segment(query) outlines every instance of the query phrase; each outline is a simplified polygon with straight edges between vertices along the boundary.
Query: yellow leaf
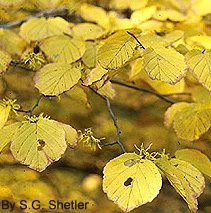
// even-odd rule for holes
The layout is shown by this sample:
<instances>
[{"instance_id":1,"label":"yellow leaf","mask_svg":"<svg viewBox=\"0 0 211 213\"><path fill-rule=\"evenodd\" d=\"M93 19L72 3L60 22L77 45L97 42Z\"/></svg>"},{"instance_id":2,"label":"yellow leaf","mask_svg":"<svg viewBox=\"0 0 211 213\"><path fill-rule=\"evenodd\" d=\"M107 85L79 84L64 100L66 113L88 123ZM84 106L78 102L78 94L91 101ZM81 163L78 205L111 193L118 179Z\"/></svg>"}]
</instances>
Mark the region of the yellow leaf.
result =
<instances>
[{"instance_id":1,"label":"yellow leaf","mask_svg":"<svg viewBox=\"0 0 211 213\"><path fill-rule=\"evenodd\" d=\"M187 53L185 57L188 65L190 68L193 74L202 85L210 91L211 91L211 50L207 50L203 51L203 52L199 50L194 49Z\"/></svg>"},{"instance_id":2,"label":"yellow leaf","mask_svg":"<svg viewBox=\"0 0 211 213\"><path fill-rule=\"evenodd\" d=\"M186 16L179 12L175 10L171 9L164 9L166 10L161 10L156 12L156 13L152 16L156 19L160 21L166 21L168 19L175 22L181 22L185 20L186 20Z\"/></svg>"},{"instance_id":3,"label":"yellow leaf","mask_svg":"<svg viewBox=\"0 0 211 213\"><path fill-rule=\"evenodd\" d=\"M26 42L22 39L17 34L10 30L2 29L0 29L0 48L13 55L20 55L24 49L26 45Z\"/></svg>"},{"instance_id":4,"label":"yellow leaf","mask_svg":"<svg viewBox=\"0 0 211 213\"><path fill-rule=\"evenodd\" d=\"M68 90L72 87L78 82L81 77L81 66L77 64L79 63L71 64L72 65L65 63L52 63L45 65L42 69L37 72L34 78L35 82L35 87L39 89L40 93L51 96L56 96Z\"/></svg>"},{"instance_id":5,"label":"yellow leaf","mask_svg":"<svg viewBox=\"0 0 211 213\"><path fill-rule=\"evenodd\" d=\"M72 28L73 32L73 36L81 38L85 40L94 40L101 37L101 36L106 33L105 32L100 26L90 23L81 23L76 25Z\"/></svg>"},{"instance_id":6,"label":"yellow leaf","mask_svg":"<svg viewBox=\"0 0 211 213\"><path fill-rule=\"evenodd\" d=\"M143 58L139 58L135 60L133 64L132 62L131 71L130 69L129 79L132 81L142 78L142 75L140 74L144 73L146 73L142 71L143 67Z\"/></svg>"},{"instance_id":7,"label":"yellow leaf","mask_svg":"<svg viewBox=\"0 0 211 213\"><path fill-rule=\"evenodd\" d=\"M144 35L141 35L137 37L141 43L145 48L159 46L166 46L167 44L167 43L162 37L157 35L153 33L148 33Z\"/></svg>"},{"instance_id":8,"label":"yellow leaf","mask_svg":"<svg viewBox=\"0 0 211 213\"><path fill-rule=\"evenodd\" d=\"M195 13L200 16L204 16L210 13L211 13L210 0L197 0L193 2L192 8Z\"/></svg>"},{"instance_id":9,"label":"yellow leaf","mask_svg":"<svg viewBox=\"0 0 211 213\"><path fill-rule=\"evenodd\" d=\"M150 77L150 78L154 80L155 79L163 81L168 83L173 84L177 83L182 77L184 77L186 70L186 66L185 64L183 55L172 49L168 49L163 47L157 47L153 48L151 47L144 50L143 66L146 71Z\"/></svg>"},{"instance_id":10,"label":"yellow leaf","mask_svg":"<svg viewBox=\"0 0 211 213\"><path fill-rule=\"evenodd\" d=\"M12 59L8 53L1 51L0 52L0 74L1 74L5 71L6 71Z\"/></svg>"},{"instance_id":11,"label":"yellow leaf","mask_svg":"<svg viewBox=\"0 0 211 213\"><path fill-rule=\"evenodd\" d=\"M54 161L60 160L61 155L65 152L67 145L65 139L65 132L63 128L58 123L53 120L51 120L40 115L39 117L31 119L22 123L22 124L13 136L11 146L11 150L14 157L23 164L27 165L31 168L40 172L46 169L46 167Z\"/></svg>"},{"instance_id":12,"label":"yellow leaf","mask_svg":"<svg viewBox=\"0 0 211 213\"><path fill-rule=\"evenodd\" d=\"M85 4L82 4L80 8L78 13L79 13L82 18L89 22L94 22L101 26L105 28L107 28L108 25L109 27L109 19L107 15L107 13L102 7L98 7L93 5L84 3Z\"/></svg>"},{"instance_id":13,"label":"yellow leaf","mask_svg":"<svg viewBox=\"0 0 211 213\"><path fill-rule=\"evenodd\" d=\"M156 11L156 7L154 6L148 6L150 7L146 7L146 8L134 11L131 15L131 21L135 24L139 24L145 21L146 21L151 18Z\"/></svg>"},{"instance_id":14,"label":"yellow leaf","mask_svg":"<svg viewBox=\"0 0 211 213\"><path fill-rule=\"evenodd\" d=\"M211 103L211 93L209 91L202 87L197 86L197 87L193 89L192 94L192 100L193 98L194 102L201 103L206 103L207 105Z\"/></svg>"},{"instance_id":15,"label":"yellow leaf","mask_svg":"<svg viewBox=\"0 0 211 213\"><path fill-rule=\"evenodd\" d=\"M101 67L96 67L90 71L86 76L86 79L85 79L83 84L86 86L88 86L95 82L99 80L107 73L108 73L108 70L105 69Z\"/></svg>"},{"instance_id":16,"label":"yellow leaf","mask_svg":"<svg viewBox=\"0 0 211 213\"><path fill-rule=\"evenodd\" d=\"M197 45L203 48L207 49L211 49L211 36L201 35L195 35L197 36L192 36L187 38L186 40L187 44L192 45Z\"/></svg>"},{"instance_id":17,"label":"yellow leaf","mask_svg":"<svg viewBox=\"0 0 211 213\"><path fill-rule=\"evenodd\" d=\"M21 6L21 4L23 4L25 0L10 0L4 1L6 0L0 0L0 6L8 8L17 7Z\"/></svg>"},{"instance_id":18,"label":"yellow leaf","mask_svg":"<svg viewBox=\"0 0 211 213\"><path fill-rule=\"evenodd\" d=\"M182 150L177 150L175 154L176 158L180 159L181 160L185 161L191 164L195 167L200 171L206 175L210 177L211 177L211 162L207 156L201 152L197 150L191 149L180 149Z\"/></svg>"},{"instance_id":19,"label":"yellow leaf","mask_svg":"<svg viewBox=\"0 0 211 213\"><path fill-rule=\"evenodd\" d=\"M46 39L42 42L40 47L47 56L49 60L51 60L55 62L62 62L71 63L76 61L81 58L85 51L85 43L83 40L76 38L72 38L68 36L64 35L60 35L58 36L54 36Z\"/></svg>"},{"instance_id":20,"label":"yellow leaf","mask_svg":"<svg viewBox=\"0 0 211 213\"><path fill-rule=\"evenodd\" d=\"M174 119L176 119L175 117L176 113L182 110L188 106L189 106L189 104L185 102L181 102L179 103L174 104L170 107L169 107L165 113L164 120L164 125L169 128L170 128L173 123Z\"/></svg>"},{"instance_id":21,"label":"yellow leaf","mask_svg":"<svg viewBox=\"0 0 211 213\"><path fill-rule=\"evenodd\" d=\"M1 129L0 130L0 153L6 145L10 142L13 136L19 127L20 127L21 123L22 122L16 122L12 124L6 126Z\"/></svg>"},{"instance_id":22,"label":"yellow leaf","mask_svg":"<svg viewBox=\"0 0 211 213\"><path fill-rule=\"evenodd\" d=\"M58 122L58 124L62 127L65 132L65 139L69 146L70 145L72 148L77 145L77 141L78 137L77 131L69 125L61 123Z\"/></svg>"},{"instance_id":23,"label":"yellow leaf","mask_svg":"<svg viewBox=\"0 0 211 213\"><path fill-rule=\"evenodd\" d=\"M4 126L7 121L11 110L18 109L19 109L19 105L15 104L16 100L9 100L11 99L7 100L4 99L0 101L0 129Z\"/></svg>"},{"instance_id":24,"label":"yellow leaf","mask_svg":"<svg viewBox=\"0 0 211 213\"><path fill-rule=\"evenodd\" d=\"M162 185L162 181L161 176L157 167L150 161L146 159L141 159L140 156L134 153L125 153L107 163L103 171L104 176L103 181L103 189L105 193L107 193L108 198L115 202L123 211L128 212L148 202L150 202L157 196Z\"/></svg>"},{"instance_id":25,"label":"yellow leaf","mask_svg":"<svg viewBox=\"0 0 211 213\"><path fill-rule=\"evenodd\" d=\"M204 179L200 172L194 167L190 164L186 162L175 159L170 160L170 161L164 157L161 158L155 161L156 165L162 170L167 178L171 184L187 203L190 210L194 213L197 211L197 207L198 203L196 198L201 194L204 188Z\"/></svg>"},{"instance_id":26,"label":"yellow leaf","mask_svg":"<svg viewBox=\"0 0 211 213\"><path fill-rule=\"evenodd\" d=\"M63 19L59 17L53 18L48 18L48 19L41 17L43 18L34 18L28 21L21 25L20 30L20 34L27 42L39 40L52 36L57 35L63 35L64 33L71 34L71 31L69 23Z\"/></svg>"},{"instance_id":27,"label":"yellow leaf","mask_svg":"<svg viewBox=\"0 0 211 213\"><path fill-rule=\"evenodd\" d=\"M127 0L130 8L132 10L137 10L143 8L147 5L148 1L149 0L140 0L142 1L138 0Z\"/></svg>"},{"instance_id":28,"label":"yellow leaf","mask_svg":"<svg viewBox=\"0 0 211 213\"><path fill-rule=\"evenodd\" d=\"M108 38L105 40L104 45L99 48L97 55L97 60L103 68L108 69L117 69L121 67L132 58L133 54L134 56L135 48L138 46L137 43L133 37L126 32L128 31L126 30L121 30L112 35ZM134 34L136 35L140 33L140 30L130 29L129 31Z\"/></svg>"},{"instance_id":29,"label":"yellow leaf","mask_svg":"<svg viewBox=\"0 0 211 213\"><path fill-rule=\"evenodd\" d=\"M189 182L191 187L194 192L196 197L199 197L202 193L205 187L205 180L203 176L199 170L190 163L179 159L174 158L170 160L170 163L174 166L181 172L185 175L184 176L188 182Z\"/></svg>"},{"instance_id":30,"label":"yellow leaf","mask_svg":"<svg viewBox=\"0 0 211 213\"><path fill-rule=\"evenodd\" d=\"M112 83L109 81L107 81L104 85L97 90L98 93L109 98L109 99L113 99L115 97L116 93L115 89L113 87Z\"/></svg>"},{"instance_id":31,"label":"yellow leaf","mask_svg":"<svg viewBox=\"0 0 211 213\"><path fill-rule=\"evenodd\" d=\"M175 30L167 34L163 37L165 41L166 41L169 46L173 44L175 42L179 40L184 36L184 32L180 30Z\"/></svg>"},{"instance_id":32,"label":"yellow leaf","mask_svg":"<svg viewBox=\"0 0 211 213\"><path fill-rule=\"evenodd\" d=\"M85 92L82 88L76 85L77 86L75 86L66 92L65 95L67 95L68 99L69 97L70 99L75 101L81 105L81 104L85 104L85 105L89 106L87 94Z\"/></svg>"},{"instance_id":33,"label":"yellow leaf","mask_svg":"<svg viewBox=\"0 0 211 213\"><path fill-rule=\"evenodd\" d=\"M86 48L84 55L82 56L82 60L85 65L90 68L95 67L96 65L96 57L97 47L98 47L97 43L89 41L88 40L85 44Z\"/></svg>"},{"instance_id":34,"label":"yellow leaf","mask_svg":"<svg viewBox=\"0 0 211 213\"><path fill-rule=\"evenodd\" d=\"M173 126L176 132L178 137L181 138L185 140L191 141L199 139L200 136L206 132L207 132L211 125L211 108L207 108L205 107L207 106L198 104L192 103L175 114L174 122Z\"/></svg>"}]
</instances>

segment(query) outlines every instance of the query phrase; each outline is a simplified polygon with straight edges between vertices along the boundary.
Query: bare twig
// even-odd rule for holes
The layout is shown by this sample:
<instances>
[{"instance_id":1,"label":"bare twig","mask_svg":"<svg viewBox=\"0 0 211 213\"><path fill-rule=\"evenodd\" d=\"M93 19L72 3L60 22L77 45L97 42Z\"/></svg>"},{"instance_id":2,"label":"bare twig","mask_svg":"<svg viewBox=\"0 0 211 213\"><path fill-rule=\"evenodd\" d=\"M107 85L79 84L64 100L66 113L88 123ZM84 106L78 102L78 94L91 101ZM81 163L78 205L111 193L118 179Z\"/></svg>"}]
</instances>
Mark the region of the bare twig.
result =
<instances>
[{"instance_id":1,"label":"bare twig","mask_svg":"<svg viewBox=\"0 0 211 213\"><path fill-rule=\"evenodd\" d=\"M182 96L182 95L185 96L189 96L193 95L189 92L182 92L178 93L174 93L162 94L162 95L166 97L171 96L177 95Z\"/></svg>"},{"instance_id":2,"label":"bare twig","mask_svg":"<svg viewBox=\"0 0 211 213\"><path fill-rule=\"evenodd\" d=\"M108 143L100 144L101 147L107 146L111 146L119 143L116 142L118 141L113 141L115 142Z\"/></svg>"},{"instance_id":3,"label":"bare twig","mask_svg":"<svg viewBox=\"0 0 211 213\"><path fill-rule=\"evenodd\" d=\"M145 48L138 39L135 35L128 31L126 32L135 39L140 46L141 48L145 49Z\"/></svg>"},{"instance_id":4,"label":"bare twig","mask_svg":"<svg viewBox=\"0 0 211 213\"><path fill-rule=\"evenodd\" d=\"M29 16L24 18L20 20L9 22L4 24L0 24L0 28L8 28L17 27L21 25L23 23L33 18L45 17L54 16L63 16L67 14L68 14L68 9L65 7L59 7L61 8L50 9L42 11L41 11L37 13L32 16Z\"/></svg>"},{"instance_id":5,"label":"bare twig","mask_svg":"<svg viewBox=\"0 0 211 213\"><path fill-rule=\"evenodd\" d=\"M37 98L36 102L32 107L32 108L27 110L23 109L19 109L15 111L26 113L30 115L28 116L32 116L33 111L39 106L40 101L43 96L41 93Z\"/></svg>"},{"instance_id":6,"label":"bare twig","mask_svg":"<svg viewBox=\"0 0 211 213\"><path fill-rule=\"evenodd\" d=\"M107 146L111 145L118 144L121 149L123 153L126 153L126 151L123 145L120 140L120 136L121 132L117 122L117 120L115 116L111 107L110 101L109 101L108 97L104 96L100 94L96 91L93 88L89 87L92 91L104 100L106 101L106 104L110 115L113 121L114 125L116 129L116 141L112 143L108 143L103 145L103 146Z\"/></svg>"},{"instance_id":7,"label":"bare twig","mask_svg":"<svg viewBox=\"0 0 211 213\"><path fill-rule=\"evenodd\" d=\"M115 80L114 79L110 80L112 83L120 85L126 87L140 91L148 93L153 95L167 102L172 104L176 103L176 101L168 98L166 96L161 94L154 91L153 91L143 88L133 85L128 84L121 81Z\"/></svg>"}]
</instances>

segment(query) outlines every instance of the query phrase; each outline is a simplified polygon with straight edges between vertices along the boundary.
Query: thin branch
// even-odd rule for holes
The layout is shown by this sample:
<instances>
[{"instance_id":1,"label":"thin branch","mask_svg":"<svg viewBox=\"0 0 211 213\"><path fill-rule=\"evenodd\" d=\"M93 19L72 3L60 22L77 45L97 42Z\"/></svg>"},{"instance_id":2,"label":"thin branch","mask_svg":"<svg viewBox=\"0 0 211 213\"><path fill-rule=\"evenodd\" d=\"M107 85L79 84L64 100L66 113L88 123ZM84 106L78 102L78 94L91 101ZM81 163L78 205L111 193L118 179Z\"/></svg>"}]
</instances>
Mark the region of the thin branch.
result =
<instances>
[{"instance_id":1,"label":"thin branch","mask_svg":"<svg viewBox=\"0 0 211 213\"><path fill-rule=\"evenodd\" d=\"M117 141L114 142L102 144L99 145L102 147L107 146L111 146L117 144L118 144Z\"/></svg>"},{"instance_id":2,"label":"thin branch","mask_svg":"<svg viewBox=\"0 0 211 213\"><path fill-rule=\"evenodd\" d=\"M154 91L153 91L143 88L133 85L132 85L116 80L113 79L109 81L113 82L112 83L120 85L126 87L137 90L139 91L148 93L153 95L167 102L167 103L171 103L172 104L176 103L176 101L168 98L161 94Z\"/></svg>"},{"instance_id":3,"label":"thin branch","mask_svg":"<svg viewBox=\"0 0 211 213\"><path fill-rule=\"evenodd\" d=\"M40 101L43 96L41 93L37 98L36 102L32 107L32 108L27 110L23 109L19 109L15 111L26 113L30 115L28 116L32 116L33 111L39 106Z\"/></svg>"},{"instance_id":4,"label":"thin branch","mask_svg":"<svg viewBox=\"0 0 211 213\"><path fill-rule=\"evenodd\" d=\"M45 10L37 13L32 16L29 16L19 20L10 22L4 24L0 24L0 28L11 28L20 26L21 24L27 21L28 21L33 18L45 17L54 16L63 16L67 14L68 14L68 9L65 7L59 7L61 8L51 9Z\"/></svg>"},{"instance_id":5,"label":"thin branch","mask_svg":"<svg viewBox=\"0 0 211 213\"><path fill-rule=\"evenodd\" d=\"M166 97L171 96L177 95L181 96L185 95L183 96L189 96L193 95L189 92L182 92L178 93L174 93L162 94L162 95Z\"/></svg>"},{"instance_id":6,"label":"thin branch","mask_svg":"<svg viewBox=\"0 0 211 213\"><path fill-rule=\"evenodd\" d=\"M120 136L121 132L117 122L117 120L115 116L111 107L110 101L109 101L108 97L104 96L100 94L96 91L93 88L89 87L92 91L104 100L106 101L106 104L110 115L113 121L113 123L116 129L116 141L112 143L109 143L102 145L105 146L111 145L118 144L121 149L123 153L126 153L126 151L123 145L120 140Z\"/></svg>"},{"instance_id":7,"label":"thin branch","mask_svg":"<svg viewBox=\"0 0 211 213\"><path fill-rule=\"evenodd\" d=\"M145 49L145 48L138 39L135 35L128 31L126 32L135 39L140 46L141 48Z\"/></svg>"}]
</instances>

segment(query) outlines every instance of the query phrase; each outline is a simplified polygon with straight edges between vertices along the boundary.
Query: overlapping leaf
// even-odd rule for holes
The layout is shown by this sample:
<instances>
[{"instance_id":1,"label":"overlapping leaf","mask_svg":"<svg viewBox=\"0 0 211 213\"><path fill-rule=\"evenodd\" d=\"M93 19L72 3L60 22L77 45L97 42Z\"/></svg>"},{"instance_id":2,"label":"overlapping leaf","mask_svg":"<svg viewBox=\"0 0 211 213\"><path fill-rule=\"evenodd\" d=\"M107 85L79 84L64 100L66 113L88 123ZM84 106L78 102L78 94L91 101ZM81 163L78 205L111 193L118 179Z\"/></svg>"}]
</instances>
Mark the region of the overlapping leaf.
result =
<instances>
[{"instance_id":1,"label":"overlapping leaf","mask_svg":"<svg viewBox=\"0 0 211 213\"><path fill-rule=\"evenodd\" d=\"M172 49L168 49L161 46L159 47L150 47L144 50L143 66L146 71L151 78L154 79L160 80L168 83L173 84L177 83L185 74L186 68L183 55Z\"/></svg>"},{"instance_id":2,"label":"overlapping leaf","mask_svg":"<svg viewBox=\"0 0 211 213\"><path fill-rule=\"evenodd\" d=\"M196 206L198 205L197 198L203 191L205 185L203 176L202 175L197 169L187 162L176 159L173 159L169 161L167 158L163 157L155 161L156 165L162 170L167 178L171 184L187 203L190 210L194 213L196 212L198 207Z\"/></svg>"},{"instance_id":3,"label":"overlapping leaf","mask_svg":"<svg viewBox=\"0 0 211 213\"><path fill-rule=\"evenodd\" d=\"M117 69L121 67L132 58L133 54L134 56L135 48L137 47L137 43L134 38L129 35L126 30L120 30L105 40L104 45L99 48L97 56L97 60L103 68L108 69ZM128 30L136 35L140 34L140 30L134 30L130 29L132 30Z\"/></svg>"},{"instance_id":4,"label":"overlapping leaf","mask_svg":"<svg viewBox=\"0 0 211 213\"><path fill-rule=\"evenodd\" d=\"M165 115L165 123L166 123L168 127L173 121L173 126L175 130L178 137L187 140L191 141L196 140L210 128L211 124L211 108L205 104L187 103L177 103L168 109Z\"/></svg>"},{"instance_id":5,"label":"overlapping leaf","mask_svg":"<svg viewBox=\"0 0 211 213\"><path fill-rule=\"evenodd\" d=\"M51 96L56 96L68 90L72 87L78 82L81 77L81 69L82 69L81 65L77 63L73 64L61 63L52 63L45 66L35 74L35 87L39 89L40 93Z\"/></svg>"},{"instance_id":6,"label":"overlapping leaf","mask_svg":"<svg viewBox=\"0 0 211 213\"><path fill-rule=\"evenodd\" d=\"M191 164L203 173L208 176L211 177L211 162L207 156L198 150L192 149L180 149L182 150L177 150L175 153L176 158L177 158L190 163Z\"/></svg>"},{"instance_id":7,"label":"overlapping leaf","mask_svg":"<svg viewBox=\"0 0 211 213\"><path fill-rule=\"evenodd\" d=\"M100 26L90 23L82 23L77 25L72 28L73 32L73 36L81 38L85 40L94 40L101 37L101 36L106 33L105 32Z\"/></svg>"},{"instance_id":8,"label":"overlapping leaf","mask_svg":"<svg viewBox=\"0 0 211 213\"><path fill-rule=\"evenodd\" d=\"M158 169L155 164L150 161L146 159L140 159L140 156L134 153L127 153L113 159L104 167L104 171L103 188L104 192L107 193L108 198L118 204L120 208L126 212L133 210L135 208L153 200L157 196L162 185L162 181L161 176Z\"/></svg>"},{"instance_id":9,"label":"overlapping leaf","mask_svg":"<svg viewBox=\"0 0 211 213\"><path fill-rule=\"evenodd\" d=\"M198 50L194 49L187 53L186 58L187 63L191 70L194 75L200 83L210 91L211 91L211 50L199 51L201 50Z\"/></svg>"},{"instance_id":10,"label":"overlapping leaf","mask_svg":"<svg viewBox=\"0 0 211 213\"><path fill-rule=\"evenodd\" d=\"M31 168L36 170L40 172L44 170L44 169L54 161L59 160L61 156L65 151L67 147L67 142L73 144L75 140L76 135L74 129L58 122L45 117L44 118L42 114L38 117L34 117L30 118L22 123L17 130L13 136L11 140L12 141L11 146L11 150L14 157L23 164L27 165Z\"/></svg>"},{"instance_id":11,"label":"overlapping leaf","mask_svg":"<svg viewBox=\"0 0 211 213\"><path fill-rule=\"evenodd\" d=\"M64 33L71 34L71 31L69 23L63 19L59 17L52 18L48 18L48 19L41 17L43 18L34 18L22 24L20 28L20 34L27 42L39 40L52 36L57 35L63 35Z\"/></svg>"},{"instance_id":12,"label":"overlapping leaf","mask_svg":"<svg viewBox=\"0 0 211 213\"><path fill-rule=\"evenodd\" d=\"M55 36L45 39L40 46L44 53L46 54L48 58L54 62L62 62L71 63L76 61L81 58L85 51L85 44L83 40L75 38L72 38L68 36L64 35L59 35L61 36Z\"/></svg>"},{"instance_id":13,"label":"overlapping leaf","mask_svg":"<svg viewBox=\"0 0 211 213\"><path fill-rule=\"evenodd\" d=\"M8 67L12 59L9 54L5 53L7 52L0 51L0 74L2 74L5 70L6 72L6 70Z\"/></svg>"}]
</instances>

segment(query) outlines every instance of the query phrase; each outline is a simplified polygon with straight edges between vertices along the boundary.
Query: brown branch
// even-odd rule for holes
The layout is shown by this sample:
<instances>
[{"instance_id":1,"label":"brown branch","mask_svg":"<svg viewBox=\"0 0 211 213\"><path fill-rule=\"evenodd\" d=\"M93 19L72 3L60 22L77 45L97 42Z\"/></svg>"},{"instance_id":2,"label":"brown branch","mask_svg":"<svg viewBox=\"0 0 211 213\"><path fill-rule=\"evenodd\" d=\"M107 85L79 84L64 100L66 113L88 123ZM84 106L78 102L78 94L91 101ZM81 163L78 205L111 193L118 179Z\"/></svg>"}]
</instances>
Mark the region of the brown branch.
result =
<instances>
[{"instance_id":1,"label":"brown branch","mask_svg":"<svg viewBox=\"0 0 211 213\"><path fill-rule=\"evenodd\" d=\"M16 111L26 113L30 115L28 116L32 116L33 111L39 106L40 101L43 96L41 93L37 98L36 102L31 108L31 109L26 110L21 108L21 109L16 110Z\"/></svg>"},{"instance_id":2,"label":"brown branch","mask_svg":"<svg viewBox=\"0 0 211 213\"><path fill-rule=\"evenodd\" d=\"M19 20L10 22L4 24L0 24L0 28L11 28L20 26L21 24L27 21L28 21L33 18L45 17L54 16L63 16L68 14L68 9L65 7L59 7L61 8L51 9L45 10L37 13L32 16L29 16Z\"/></svg>"},{"instance_id":3,"label":"brown branch","mask_svg":"<svg viewBox=\"0 0 211 213\"><path fill-rule=\"evenodd\" d=\"M123 153L126 153L126 151L123 145L120 140L120 136L121 132L117 122L117 118L115 116L111 107L110 101L109 101L108 97L104 96L100 94L96 91L93 88L89 87L92 91L104 100L106 101L106 104L110 115L113 121L113 123L116 129L116 141L112 143L108 143L101 146L106 146L111 145L118 144L121 149Z\"/></svg>"},{"instance_id":4,"label":"brown branch","mask_svg":"<svg viewBox=\"0 0 211 213\"><path fill-rule=\"evenodd\" d=\"M120 85L126 87L137 90L138 91L139 91L143 92L148 93L157 97L167 102L167 103L171 103L172 104L176 103L176 101L168 98L164 95L161 94L154 91L143 88L133 85L128 84L121 81L120 81L113 79L109 81L113 82L112 83Z\"/></svg>"},{"instance_id":5,"label":"brown branch","mask_svg":"<svg viewBox=\"0 0 211 213\"><path fill-rule=\"evenodd\" d=\"M142 49L146 49L145 48L138 39L135 35L128 31L126 32L135 39Z\"/></svg>"}]
</instances>

